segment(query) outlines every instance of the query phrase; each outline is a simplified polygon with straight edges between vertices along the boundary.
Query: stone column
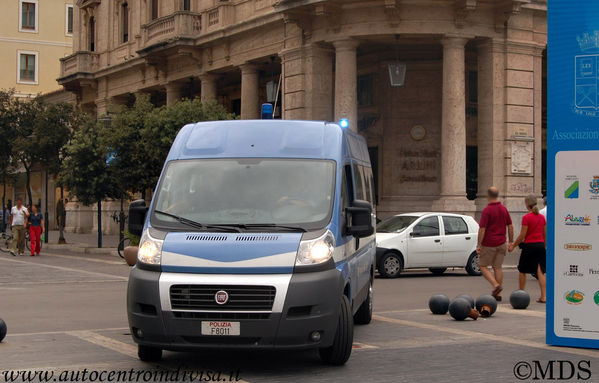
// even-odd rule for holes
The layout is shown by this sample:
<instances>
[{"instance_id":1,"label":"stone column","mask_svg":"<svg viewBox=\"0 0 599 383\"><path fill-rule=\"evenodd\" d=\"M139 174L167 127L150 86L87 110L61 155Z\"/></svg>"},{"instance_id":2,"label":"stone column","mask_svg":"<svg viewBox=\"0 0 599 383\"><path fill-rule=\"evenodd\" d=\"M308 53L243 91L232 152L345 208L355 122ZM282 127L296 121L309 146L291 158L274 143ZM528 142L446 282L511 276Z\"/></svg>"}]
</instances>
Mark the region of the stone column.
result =
<instances>
[{"instance_id":1,"label":"stone column","mask_svg":"<svg viewBox=\"0 0 599 383\"><path fill-rule=\"evenodd\" d=\"M466 133L465 110L465 45L468 39L459 37L446 37L442 39L443 51L443 71L442 104L441 171L441 198L465 198L466 194Z\"/></svg>"},{"instance_id":2,"label":"stone column","mask_svg":"<svg viewBox=\"0 0 599 383\"><path fill-rule=\"evenodd\" d=\"M241 119L256 119L260 118L259 91L259 72L257 67L252 64L245 64L240 67L241 71Z\"/></svg>"},{"instance_id":3,"label":"stone column","mask_svg":"<svg viewBox=\"0 0 599 383\"><path fill-rule=\"evenodd\" d=\"M178 83L172 82L171 83L167 83L165 87L166 93L166 102L167 106L173 104L177 101L182 97L182 85Z\"/></svg>"},{"instance_id":4,"label":"stone column","mask_svg":"<svg viewBox=\"0 0 599 383\"><path fill-rule=\"evenodd\" d=\"M279 54L282 62L282 103L284 119L299 119L333 121L333 54L332 49L315 44L283 51Z\"/></svg>"},{"instance_id":5,"label":"stone column","mask_svg":"<svg viewBox=\"0 0 599 383\"><path fill-rule=\"evenodd\" d=\"M109 102L109 98L101 98L95 100L96 110L96 115L97 117L101 117L107 114Z\"/></svg>"},{"instance_id":6,"label":"stone column","mask_svg":"<svg viewBox=\"0 0 599 383\"><path fill-rule=\"evenodd\" d=\"M349 120L350 128L357 132L358 115L357 108L357 57L356 52L359 42L356 40L348 38L348 39L333 41L336 55L335 62L335 97L334 108L336 121L345 118Z\"/></svg>"},{"instance_id":7,"label":"stone column","mask_svg":"<svg viewBox=\"0 0 599 383\"><path fill-rule=\"evenodd\" d=\"M480 211L486 204L486 191L491 185L499 188L501 195L505 193L505 114L505 47L503 43L489 39L478 45L478 128L477 135L478 157L478 184L477 203Z\"/></svg>"},{"instance_id":8,"label":"stone column","mask_svg":"<svg viewBox=\"0 0 599 383\"><path fill-rule=\"evenodd\" d=\"M217 85L218 75L207 73L199 76L201 81L201 100L204 104L204 102L215 101L217 98Z\"/></svg>"}]
</instances>

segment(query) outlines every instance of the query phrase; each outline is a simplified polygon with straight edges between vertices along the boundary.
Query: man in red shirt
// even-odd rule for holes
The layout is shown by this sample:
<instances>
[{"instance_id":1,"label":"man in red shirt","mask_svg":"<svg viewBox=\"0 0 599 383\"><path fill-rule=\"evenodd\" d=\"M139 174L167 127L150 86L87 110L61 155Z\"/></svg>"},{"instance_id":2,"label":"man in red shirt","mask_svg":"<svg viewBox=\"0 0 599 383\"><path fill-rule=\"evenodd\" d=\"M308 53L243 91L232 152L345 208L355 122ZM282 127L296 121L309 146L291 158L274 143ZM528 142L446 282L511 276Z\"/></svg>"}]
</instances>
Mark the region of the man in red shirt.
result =
<instances>
[{"instance_id":1,"label":"man in red shirt","mask_svg":"<svg viewBox=\"0 0 599 383\"><path fill-rule=\"evenodd\" d=\"M488 189L487 194L488 203L487 207L483 210L479 227L477 253L479 256L479 266L483 275L493 287L492 295L500 302L502 299L501 295L503 279L502 265L507 251L506 236L506 226L509 239L509 243L513 243L513 227L511 217L505 206L498 200L499 192L497 188L493 186ZM493 273L489 270L489 266L493 268Z\"/></svg>"}]
</instances>

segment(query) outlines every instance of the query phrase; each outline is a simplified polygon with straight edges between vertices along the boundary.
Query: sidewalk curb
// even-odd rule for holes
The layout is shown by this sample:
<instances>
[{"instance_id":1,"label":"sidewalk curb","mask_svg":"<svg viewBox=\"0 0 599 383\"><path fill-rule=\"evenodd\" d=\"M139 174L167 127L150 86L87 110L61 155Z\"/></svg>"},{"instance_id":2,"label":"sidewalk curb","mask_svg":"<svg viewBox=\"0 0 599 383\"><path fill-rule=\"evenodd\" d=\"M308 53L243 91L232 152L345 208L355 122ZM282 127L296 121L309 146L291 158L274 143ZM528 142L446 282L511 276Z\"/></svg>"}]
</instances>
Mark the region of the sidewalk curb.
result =
<instances>
[{"instance_id":1,"label":"sidewalk curb","mask_svg":"<svg viewBox=\"0 0 599 383\"><path fill-rule=\"evenodd\" d=\"M93 247L89 245L85 244L75 243L77 244L44 244L43 247L48 250L53 251L59 250L64 251L83 254L98 254L111 255L118 256L116 247L109 247L101 248Z\"/></svg>"}]
</instances>

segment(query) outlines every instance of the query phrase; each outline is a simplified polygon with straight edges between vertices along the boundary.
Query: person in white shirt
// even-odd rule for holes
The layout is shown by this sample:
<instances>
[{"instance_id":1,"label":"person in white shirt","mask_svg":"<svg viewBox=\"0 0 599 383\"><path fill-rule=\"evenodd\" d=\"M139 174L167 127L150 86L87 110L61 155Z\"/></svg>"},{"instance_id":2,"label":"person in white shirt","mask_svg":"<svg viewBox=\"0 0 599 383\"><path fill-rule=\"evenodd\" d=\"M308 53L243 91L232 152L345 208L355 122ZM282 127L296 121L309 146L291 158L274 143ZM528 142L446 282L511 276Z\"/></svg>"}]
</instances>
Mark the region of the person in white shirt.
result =
<instances>
[{"instance_id":1,"label":"person in white shirt","mask_svg":"<svg viewBox=\"0 0 599 383\"><path fill-rule=\"evenodd\" d=\"M541 214L547 219L547 197L543 197L543 208L538 212Z\"/></svg>"},{"instance_id":2,"label":"person in white shirt","mask_svg":"<svg viewBox=\"0 0 599 383\"><path fill-rule=\"evenodd\" d=\"M18 251L21 256L24 252L25 242L25 229L29 213L26 207L23 206L21 198L17 198L16 202L16 206L13 206L11 210L10 223L12 228L13 238L10 253L15 256L18 249Z\"/></svg>"}]
</instances>

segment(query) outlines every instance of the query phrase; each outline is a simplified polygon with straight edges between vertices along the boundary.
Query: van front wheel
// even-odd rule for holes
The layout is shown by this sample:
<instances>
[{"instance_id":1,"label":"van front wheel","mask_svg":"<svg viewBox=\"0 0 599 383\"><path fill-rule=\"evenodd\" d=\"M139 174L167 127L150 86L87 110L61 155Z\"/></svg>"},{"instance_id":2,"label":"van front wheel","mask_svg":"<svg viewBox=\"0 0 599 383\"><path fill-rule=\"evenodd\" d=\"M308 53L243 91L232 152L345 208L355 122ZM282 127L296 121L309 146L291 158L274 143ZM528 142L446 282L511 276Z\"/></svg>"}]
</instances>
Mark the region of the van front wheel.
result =
<instances>
[{"instance_id":1,"label":"van front wheel","mask_svg":"<svg viewBox=\"0 0 599 383\"><path fill-rule=\"evenodd\" d=\"M351 307L348 299L344 294L341 299L341 305L339 314L338 325L335 334L333 345L329 347L319 349L320 358L327 363L335 365L342 365L346 363L351 354L353 343L353 320Z\"/></svg>"},{"instance_id":2,"label":"van front wheel","mask_svg":"<svg viewBox=\"0 0 599 383\"><path fill-rule=\"evenodd\" d=\"M138 345L138 355L139 359L145 362L152 362L159 361L162 357L162 350L159 348L141 345Z\"/></svg>"},{"instance_id":3,"label":"van front wheel","mask_svg":"<svg viewBox=\"0 0 599 383\"><path fill-rule=\"evenodd\" d=\"M369 288L368 293L366 298L360 306L358 310L354 316L354 321L356 324L365 325L370 323L372 319L373 307L373 284L372 279L369 284Z\"/></svg>"}]
</instances>

